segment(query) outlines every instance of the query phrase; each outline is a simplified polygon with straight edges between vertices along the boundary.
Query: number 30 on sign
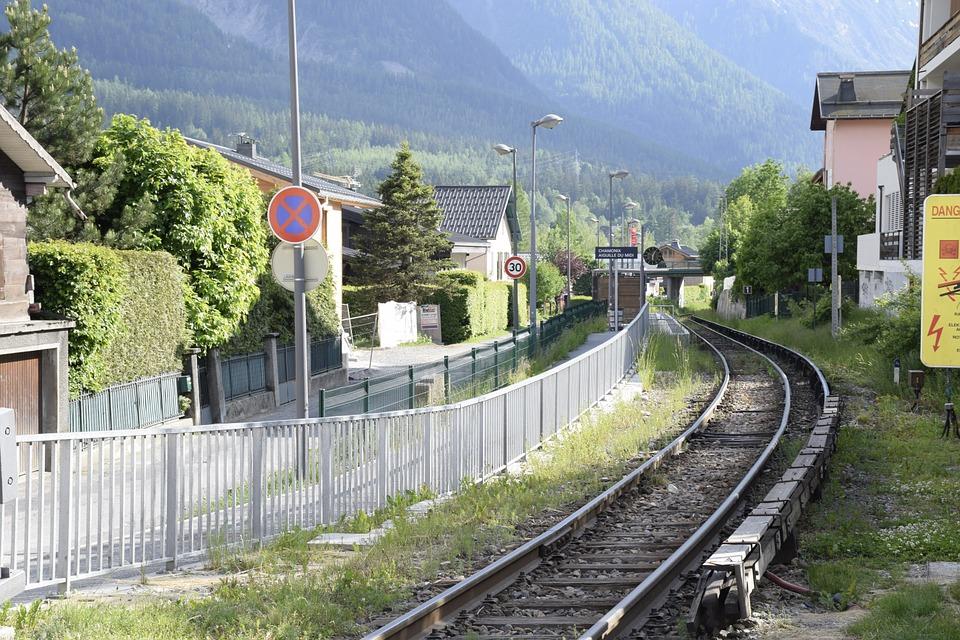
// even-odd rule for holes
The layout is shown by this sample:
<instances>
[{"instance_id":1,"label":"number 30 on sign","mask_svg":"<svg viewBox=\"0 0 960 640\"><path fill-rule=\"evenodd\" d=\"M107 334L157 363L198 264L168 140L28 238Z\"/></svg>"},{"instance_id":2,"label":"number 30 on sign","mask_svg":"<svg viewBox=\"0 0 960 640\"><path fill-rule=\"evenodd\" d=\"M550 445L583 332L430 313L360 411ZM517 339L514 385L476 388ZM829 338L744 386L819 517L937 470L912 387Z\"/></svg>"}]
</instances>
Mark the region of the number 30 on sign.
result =
<instances>
[{"instance_id":1,"label":"number 30 on sign","mask_svg":"<svg viewBox=\"0 0 960 640\"><path fill-rule=\"evenodd\" d=\"M527 264L523 258L519 256L512 256L507 259L504 265L505 274L512 279L517 279L521 278L526 274L527 268Z\"/></svg>"}]
</instances>

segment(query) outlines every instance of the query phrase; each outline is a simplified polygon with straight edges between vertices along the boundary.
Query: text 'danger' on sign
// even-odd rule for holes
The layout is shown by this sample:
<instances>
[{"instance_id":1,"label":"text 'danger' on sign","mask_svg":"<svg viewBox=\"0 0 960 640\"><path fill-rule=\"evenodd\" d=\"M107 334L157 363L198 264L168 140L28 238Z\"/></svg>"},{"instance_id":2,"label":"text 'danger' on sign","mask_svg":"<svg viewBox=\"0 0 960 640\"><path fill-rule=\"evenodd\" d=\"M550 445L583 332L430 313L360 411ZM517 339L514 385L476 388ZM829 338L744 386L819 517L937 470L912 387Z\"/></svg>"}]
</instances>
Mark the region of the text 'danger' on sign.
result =
<instances>
[{"instance_id":1,"label":"text 'danger' on sign","mask_svg":"<svg viewBox=\"0 0 960 640\"><path fill-rule=\"evenodd\" d=\"M294 244L300 243L312 237L319 229L322 219L322 209L319 201L314 193L302 187L290 186L278 191L271 200L268 209L268 221L271 229L276 237L282 241Z\"/></svg>"},{"instance_id":2,"label":"text 'danger' on sign","mask_svg":"<svg viewBox=\"0 0 960 640\"><path fill-rule=\"evenodd\" d=\"M927 367L960 367L960 195L931 195L924 202L921 302L921 360Z\"/></svg>"}]
</instances>

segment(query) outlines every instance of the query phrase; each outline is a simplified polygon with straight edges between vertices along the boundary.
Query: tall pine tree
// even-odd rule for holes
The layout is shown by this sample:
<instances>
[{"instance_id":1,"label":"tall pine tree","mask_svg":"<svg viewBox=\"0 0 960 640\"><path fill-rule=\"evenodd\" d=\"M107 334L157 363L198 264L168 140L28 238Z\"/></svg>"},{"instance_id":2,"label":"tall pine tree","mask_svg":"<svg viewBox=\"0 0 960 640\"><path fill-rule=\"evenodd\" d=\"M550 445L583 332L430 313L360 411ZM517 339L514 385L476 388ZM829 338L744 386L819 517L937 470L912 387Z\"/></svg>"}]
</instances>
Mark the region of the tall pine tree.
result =
<instances>
[{"instance_id":1,"label":"tall pine tree","mask_svg":"<svg viewBox=\"0 0 960 640\"><path fill-rule=\"evenodd\" d=\"M79 166L87 159L103 123L103 112L96 104L90 73L79 66L76 50L57 50L47 31L51 20L45 5L39 10L32 10L30 0L14 0L4 10L11 29L0 35L0 90L5 106L18 120L51 154L60 163L71 168Z\"/></svg>"},{"instance_id":2,"label":"tall pine tree","mask_svg":"<svg viewBox=\"0 0 960 640\"><path fill-rule=\"evenodd\" d=\"M377 189L384 206L365 212L363 232L358 240L358 280L375 288L378 300L385 301L390 299L401 301L417 300L424 286L434 283L437 271L452 266L448 259L441 257L449 251L450 243L439 229L443 214L434 200L432 187L423 183L423 170L414 160L408 144L403 142L392 164L392 173Z\"/></svg>"}]
</instances>

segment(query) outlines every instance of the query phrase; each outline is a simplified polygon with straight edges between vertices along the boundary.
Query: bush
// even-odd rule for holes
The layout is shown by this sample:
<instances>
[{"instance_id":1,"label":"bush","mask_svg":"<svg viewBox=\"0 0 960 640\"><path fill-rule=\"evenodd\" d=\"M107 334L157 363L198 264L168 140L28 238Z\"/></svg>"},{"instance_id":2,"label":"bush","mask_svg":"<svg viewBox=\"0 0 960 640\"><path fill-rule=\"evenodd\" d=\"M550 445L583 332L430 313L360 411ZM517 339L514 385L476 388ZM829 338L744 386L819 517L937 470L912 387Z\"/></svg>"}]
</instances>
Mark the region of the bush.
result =
<instances>
[{"instance_id":1,"label":"bush","mask_svg":"<svg viewBox=\"0 0 960 640\"><path fill-rule=\"evenodd\" d=\"M52 241L29 244L28 252L30 268L35 279L37 300L46 309L73 319L77 325L69 334L69 376L71 395L87 391L98 391L109 385L179 369L181 351L186 333L186 314L184 296L184 276L173 257L163 252L118 251L90 244Z\"/></svg>"},{"instance_id":2,"label":"bush","mask_svg":"<svg viewBox=\"0 0 960 640\"><path fill-rule=\"evenodd\" d=\"M264 335L277 332L279 344L292 344L294 340L294 303L293 294L279 285L270 273L261 276L259 282L260 296L244 322L223 348L223 355L247 354L263 350ZM319 287L307 293L307 328L312 340L339 334L339 318L337 314L333 297L333 285L332 276L328 273L327 278Z\"/></svg>"},{"instance_id":3,"label":"bush","mask_svg":"<svg viewBox=\"0 0 960 640\"><path fill-rule=\"evenodd\" d=\"M512 285L501 282L493 282L489 281L483 283L484 293L483 328L480 334L489 334L504 330L509 324L510 301Z\"/></svg>"},{"instance_id":4,"label":"bush","mask_svg":"<svg viewBox=\"0 0 960 640\"><path fill-rule=\"evenodd\" d=\"M548 302L552 303L564 291L565 285L565 279L558 268L550 262L542 261L538 261L537 266L537 301L538 307L542 308ZM530 275L528 271L523 280L528 287Z\"/></svg>"},{"instance_id":5,"label":"bush","mask_svg":"<svg viewBox=\"0 0 960 640\"><path fill-rule=\"evenodd\" d=\"M505 329L508 323L509 303L509 287L503 283L487 281L481 273L465 270L450 270L438 274L438 287L425 295L425 302L440 305L442 341L447 345L462 342L473 337Z\"/></svg>"},{"instance_id":6,"label":"bush","mask_svg":"<svg viewBox=\"0 0 960 640\"><path fill-rule=\"evenodd\" d=\"M879 352L889 360L900 357L907 361L911 360L919 353L921 338L921 317L920 278L915 274L909 272L907 286L896 292L886 294L877 301L877 308L884 313L870 315L847 330L861 336L865 344L875 344Z\"/></svg>"},{"instance_id":7,"label":"bush","mask_svg":"<svg viewBox=\"0 0 960 640\"><path fill-rule=\"evenodd\" d=\"M353 285L344 285L343 290L343 300L344 304L348 305L351 317L355 317L369 314L376 313L377 309L376 291L373 287Z\"/></svg>"},{"instance_id":8,"label":"bush","mask_svg":"<svg viewBox=\"0 0 960 640\"><path fill-rule=\"evenodd\" d=\"M529 321L529 314L528 293L526 285L522 282L518 282L518 299L519 303L518 316L520 326L522 327L527 325ZM512 293L508 296L507 322L507 326L510 327L512 323ZM507 283L508 289L512 292L513 282ZM516 330L521 327L515 327Z\"/></svg>"},{"instance_id":9,"label":"bush","mask_svg":"<svg viewBox=\"0 0 960 640\"><path fill-rule=\"evenodd\" d=\"M107 384L116 384L147 376L182 370L182 350L188 339L186 306L183 293L186 279L175 258L166 252L117 251L126 270L125 280L126 286L120 309L119 332L105 348L103 356L107 371Z\"/></svg>"}]
</instances>

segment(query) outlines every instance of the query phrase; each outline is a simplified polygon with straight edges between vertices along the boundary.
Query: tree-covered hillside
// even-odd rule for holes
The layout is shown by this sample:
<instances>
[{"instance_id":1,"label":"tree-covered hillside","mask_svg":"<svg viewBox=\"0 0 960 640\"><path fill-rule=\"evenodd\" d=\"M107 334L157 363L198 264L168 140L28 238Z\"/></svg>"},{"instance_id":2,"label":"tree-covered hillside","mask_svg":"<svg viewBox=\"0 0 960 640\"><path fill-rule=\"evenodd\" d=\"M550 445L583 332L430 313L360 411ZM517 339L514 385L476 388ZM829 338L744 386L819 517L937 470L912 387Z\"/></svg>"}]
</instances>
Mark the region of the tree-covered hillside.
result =
<instances>
[{"instance_id":1,"label":"tree-covered hillside","mask_svg":"<svg viewBox=\"0 0 960 640\"><path fill-rule=\"evenodd\" d=\"M793 0L786 2L775 0L653 0L657 6L704 40L707 44L749 71L785 92L798 103L809 108L816 73L823 71L855 71L911 68L916 53L918 0Z\"/></svg>"},{"instance_id":2,"label":"tree-covered hillside","mask_svg":"<svg viewBox=\"0 0 960 640\"><path fill-rule=\"evenodd\" d=\"M581 110L673 149L717 162L729 169L770 157L785 159L790 163L815 162L817 139L808 132L809 106L795 101L710 48L690 29L682 26L648 0L450 0L467 21L494 41L544 91ZM731 37L741 37L739 32L731 28Z\"/></svg>"}]
</instances>

